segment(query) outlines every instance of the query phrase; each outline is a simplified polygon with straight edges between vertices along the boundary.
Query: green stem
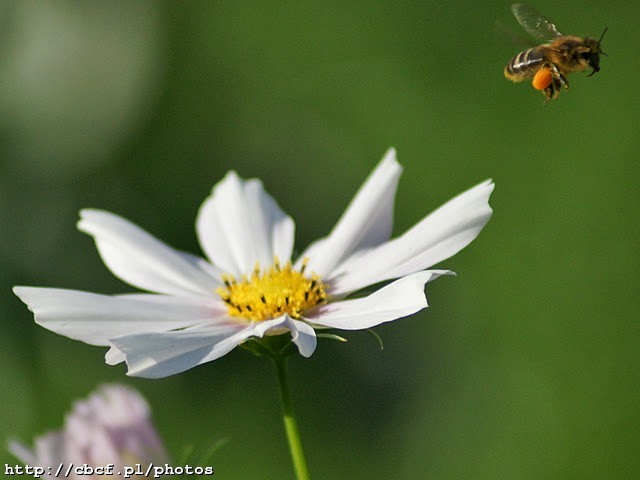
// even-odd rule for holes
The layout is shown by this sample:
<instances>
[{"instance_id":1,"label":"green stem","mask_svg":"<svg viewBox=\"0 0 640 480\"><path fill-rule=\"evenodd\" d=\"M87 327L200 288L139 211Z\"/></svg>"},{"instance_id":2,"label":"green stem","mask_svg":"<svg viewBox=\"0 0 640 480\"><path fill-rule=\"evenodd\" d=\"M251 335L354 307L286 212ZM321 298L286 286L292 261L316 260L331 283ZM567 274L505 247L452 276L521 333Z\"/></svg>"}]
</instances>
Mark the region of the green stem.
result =
<instances>
[{"instance_id":1,"label":"green stem","mask_svg":"<svg viewBox=\"0 0 640 480\"><path fill-rule=\"evenodd\" d=\"M283 415L283 419L291 456L297 480L309 480L310 478L308 469L302 445L299 431L293 408L288 382L287 367L286 363L287 361L287 356L276 356L274 360L277 370L281 396Z\"/></svg>"}]
</instances>

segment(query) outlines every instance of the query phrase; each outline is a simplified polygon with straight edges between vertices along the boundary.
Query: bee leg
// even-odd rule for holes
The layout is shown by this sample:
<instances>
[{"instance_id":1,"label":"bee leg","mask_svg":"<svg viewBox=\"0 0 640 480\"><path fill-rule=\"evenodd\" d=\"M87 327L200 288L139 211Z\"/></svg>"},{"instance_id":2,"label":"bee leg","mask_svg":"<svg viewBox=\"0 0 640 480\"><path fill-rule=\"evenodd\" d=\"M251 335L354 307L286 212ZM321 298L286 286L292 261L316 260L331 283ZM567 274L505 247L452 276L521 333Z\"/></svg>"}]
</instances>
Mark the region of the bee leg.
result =
<instances>
[{"instance_id":1,"label":"bee leg","mask_svg":"<svg viewBox=\"0 0 640 480\"><path fill-rule=\"evenodd\" d=\"M556 89L553 81L544 91L545 96L545 100L544 104L546 105L551 99L555 98L556 94Z\"/></svg>"},{"instance_id":2,"label":"bee leg","mask_svg":"<svg viewBox=\"0 0 640 480\"><path fill-rule=\"evenodd\" d=\"M550 65L554 81L563 86L568 90L569 88L569 83L566 77L560 72L556 64L552 64Z\"/></svg>"},{"instance_id":3,"label":"bee leg","mask_svg":"<svg viewBox=\"0 0 640 480\"><path fill-rule=\"evenodd\" d=\"M554 77L552 83L552 84L554 88L553 99L555 100L559 95L562 85L566 85L566 83L563 83L561 79Z\"/></svg>"},{"instance_id":4,"label":"bee leg","mask_svg":"<svg viewBox=\"0 0 640 480\"><path fill-rule=\"evenodd\" d=\"M551 82L548 87L544 91L546 98L544 104L548 103L551 100L555 100L559 95L561 89L564 84L560 78L558 78L554 75Z\"/></svg>"}]
</instances>

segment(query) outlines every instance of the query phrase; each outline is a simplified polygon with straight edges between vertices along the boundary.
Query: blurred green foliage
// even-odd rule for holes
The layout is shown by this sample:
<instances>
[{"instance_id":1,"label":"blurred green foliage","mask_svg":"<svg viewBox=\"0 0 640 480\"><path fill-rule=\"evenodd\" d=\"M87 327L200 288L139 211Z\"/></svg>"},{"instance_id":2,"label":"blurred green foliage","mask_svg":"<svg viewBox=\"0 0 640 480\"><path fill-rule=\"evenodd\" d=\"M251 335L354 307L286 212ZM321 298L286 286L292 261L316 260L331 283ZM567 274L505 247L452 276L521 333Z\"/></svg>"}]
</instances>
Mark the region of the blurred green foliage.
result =
<instances>
[{"instance_id":1,"label":"blurred green foliage","mask_svg":"<svg viewBox=\"0 0 640 480\"><path fill-rule=\"evenodd\" d=\"M177 248L199 253L193 225L197 209L212 187L230 168L247 177L260 177L282 207L296 219L298 249L328 232L356 189L391 144L405 168L396 204L396 232L401 232L445 200L489 176L495 180L494 217L474 244L443 264L459 275L427 285L430 310L379 328L384 350L366 333L349 333L349 343L322 342L313 358L291 361L292 387L313 478L548 479L632 478L640 470L639 351L639 159L637 22L640 4L629 1L597 4L544 2L536 4L569 33L596 36L608 25L601 74L572 76L572 90L543 108L543 96L525 84L514 85L502 78L502 68L520 48L495 39L495 20L517 28L506 2L433 2L127 2L2 2L0 10L0 313L3 322L0 332L0 440L14 435L28 442L35 434L59 426L72 401L106 380L122 380L140 389L152 404L158 427L173 452L190 443L206 447L225 437L230 441L213 458L217 478L292 479L272 367L240 351L176 377L153 381L125 378L123 368L104 365L104 350L60 337L39 327L9 288L17 284L64 287L111 293L132 291L104 268L89 238L74 229L79 208L97 207L119 212ZM2 462L16 462L3 450Z\"/></svg>"}]
</instances>

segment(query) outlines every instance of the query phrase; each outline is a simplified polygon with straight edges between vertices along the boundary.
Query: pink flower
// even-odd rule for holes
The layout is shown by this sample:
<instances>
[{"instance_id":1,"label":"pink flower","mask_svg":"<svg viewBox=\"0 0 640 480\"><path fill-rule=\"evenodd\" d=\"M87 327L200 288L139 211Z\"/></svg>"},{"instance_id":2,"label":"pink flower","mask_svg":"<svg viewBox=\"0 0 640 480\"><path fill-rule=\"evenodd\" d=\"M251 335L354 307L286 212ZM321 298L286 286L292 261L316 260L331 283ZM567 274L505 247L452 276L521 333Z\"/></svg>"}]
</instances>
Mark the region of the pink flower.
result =
<instances>
[{"instance_id":1,"label":"pink flower","mask_svg":"<svg viewBox=\"0 0 640 480\"><path fill-rule=\"evenodd\" d=\"M114 478L127 467L134 467L139 463L144 470L150 463L161 465L169 461L165 449L152 424L149 407L145 400L133 389L119 384L110 384L101 387L86 399L75 403L71 412L66 416L64 427L60 430L36 437L33 450L16 441L9 442L9 450L26 465L46 468L46 478L69 478L73 480L88 480L109 478L109 476L80 474L75 468L86 464L93 468L112 465ZM53 476L61 465L61 473L57 476ZM72 467L69 476L65 477L68 467Z\"/></svg>"}]
</instances>

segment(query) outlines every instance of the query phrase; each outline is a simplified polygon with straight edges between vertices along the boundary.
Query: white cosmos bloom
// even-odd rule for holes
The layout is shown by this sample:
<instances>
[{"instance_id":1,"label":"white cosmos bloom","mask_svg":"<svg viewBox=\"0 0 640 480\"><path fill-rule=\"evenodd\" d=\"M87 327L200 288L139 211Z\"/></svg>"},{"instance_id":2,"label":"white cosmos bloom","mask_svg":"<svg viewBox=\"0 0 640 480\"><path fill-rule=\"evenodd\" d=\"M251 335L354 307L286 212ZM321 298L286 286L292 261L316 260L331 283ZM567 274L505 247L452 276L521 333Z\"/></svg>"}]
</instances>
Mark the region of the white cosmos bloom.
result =
<instances>
[{"instance_id":1,"label":"white cosmos bloom","mask_svg":"<svg viewBox=\"0 0 640 480\"><path fill-rule=\"evenodd\" d=\"M316 350L316 329L329 328L349 330L365 329L409 315L427 307L424 286L428 282L451 271L426 269L460 251L477 236L492 214L488 201L495 184L487 180L447 202L401 235L392 239L393 204L401 169L391 148L358 192L329 235L311 244L297 259L293 259L294 221L283 212L258 179L244 180L231 170L215 187L201 207L196 220L197 237L208 260L172 248L125 219L103 210L82 210L77 228L94 237L101 258L114 275L133 286L153 293L110 296L72 290L15 286L14 291L35 315L36 322L49 330L90 344L110 347L105 359L110 365L126 361L129 375L156 378L175 374L221 357L246 340L267 335L288 334L303 356L308 357ZM349 293L386 281L385 285L364 298L348 299Z\"/></svg>"}]
</instances>

